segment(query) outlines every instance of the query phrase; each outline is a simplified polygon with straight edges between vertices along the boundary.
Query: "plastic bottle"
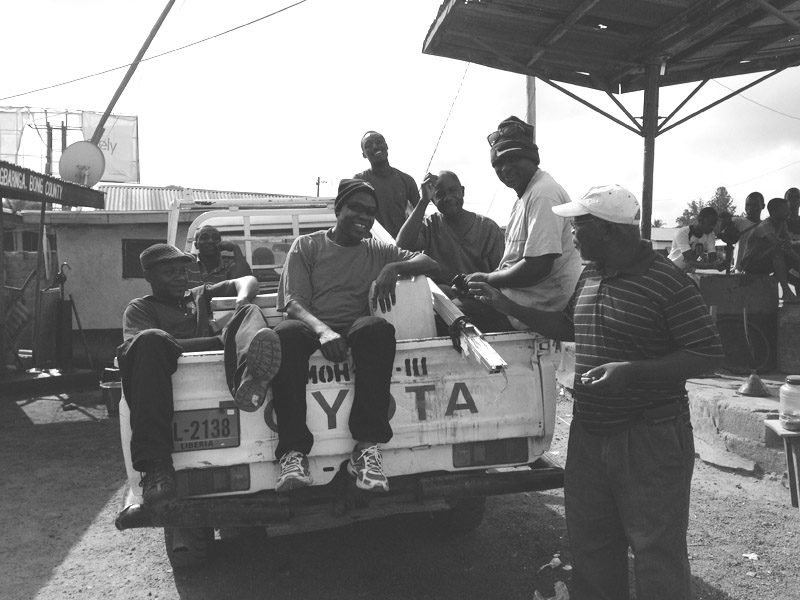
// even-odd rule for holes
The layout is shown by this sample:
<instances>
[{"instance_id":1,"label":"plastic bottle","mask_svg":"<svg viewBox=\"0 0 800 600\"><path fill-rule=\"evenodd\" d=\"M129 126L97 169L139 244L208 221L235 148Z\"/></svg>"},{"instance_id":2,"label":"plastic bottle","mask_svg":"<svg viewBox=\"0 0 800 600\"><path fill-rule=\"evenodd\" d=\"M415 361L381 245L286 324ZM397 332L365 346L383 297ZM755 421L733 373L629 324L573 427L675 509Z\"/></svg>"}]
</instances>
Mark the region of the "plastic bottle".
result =
<instances>
[{"instance_id":1,"label":"plastic bottle","mask_svg":"<svg viewBox=\"0 0 800 600\"><path fill-rule=\"evenodd\" d=\"M786 377L785 383L780 387L780 423L786 429L792 431L800 431L800 375L791 375Z\"/></svg>"}]
</instances>

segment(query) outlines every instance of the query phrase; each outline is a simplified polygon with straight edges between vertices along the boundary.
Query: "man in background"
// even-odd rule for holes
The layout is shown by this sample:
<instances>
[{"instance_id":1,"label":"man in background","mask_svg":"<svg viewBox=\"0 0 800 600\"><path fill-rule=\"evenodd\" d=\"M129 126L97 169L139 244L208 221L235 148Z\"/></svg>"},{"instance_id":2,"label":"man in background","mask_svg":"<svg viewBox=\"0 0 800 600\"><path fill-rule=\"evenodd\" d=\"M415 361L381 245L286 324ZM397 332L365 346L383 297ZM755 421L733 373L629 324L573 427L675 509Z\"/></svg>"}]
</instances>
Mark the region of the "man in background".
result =
<instances>
[{"instance_id":1,"label":"man in background","mask_svg":"<svg viewBox=\"0 0 800 600\"><path fill-rule=\"evenodd\" d=\"M676 232L668 258L685 273L697 269L709 269L724 270L724 261L718 260L715 246L716 238L714 231L718 218L718 212L712 207L705 207L698 214L697 223L682 227Z\"/></svg>"},{"instance_id":2,"label":"man in background","mask_svg":"<svg viewBox=\"0 0 800 600\"><path fill-rule=\"evenodd\" d=\"M747 195L745 202L745 217L733 217L733 224L739 233L739 238L737 244L734 266L737 271L741 271L741 261L747 244L747 240L755 227L761 222L761 214L765 207L765 201L763 196L760 192L754 191Z\"/></svg>"},{"instance_id":3,"label":"man in background","mask_svg":"<svg viewBox=\"0 0 800 600\"><path fill-rule=\"evenodd\" d=\"M388 146L383 135L374 131L367 131L361 139L362 156L370 162L370 168L354 175L354 179L368 181L375 190L378 200L378 209L377 220L394 239L397 235L405 221L408 213L418 203L420 196L414 179L409 175L391 166L388 159Z\"/></svg>"},{"instance_id":4,"label":"man in background","mask_svg":"<svg viewBox=\"0 0 800 600\"><path fill-rule=\"evenodd\" d=\"M789 203L783 198L772 198L767 205L769 216L756 226L748 239L742 260L742 270L748 274L773 274L781 286L783 303L800 303L796 293L789 287L790 282L796 289L800 279L796 274L800 266L800 256L793 248L791 237L787 225L789 214Z\"/></svg>"},{"instance_id":5,"label":"man in background","mask_svg":"<svg viewBox=\"0 0 800 600\"><path fill-rule=\"evenodd\" d=\"M800 189L793 187L786 190L784 198L789 206L789 216L787 220L787 227L794 241L800 240Z\"/></svg>"},{"instance_id":6,"label":"man in background","mask_svg":"<svg viewBox=\"0 0 800 600\"><path fill-rule=\"evenodd\" d=\"M197 260L188 266L188 287L192 287L234 279L252 274L251 268L238 245L228 241L223 241L220 232L213 226L207 225L196 231L194 242ZM222 256L223 251L232 253L232 258Z\"/></svg>"}]
</instances>

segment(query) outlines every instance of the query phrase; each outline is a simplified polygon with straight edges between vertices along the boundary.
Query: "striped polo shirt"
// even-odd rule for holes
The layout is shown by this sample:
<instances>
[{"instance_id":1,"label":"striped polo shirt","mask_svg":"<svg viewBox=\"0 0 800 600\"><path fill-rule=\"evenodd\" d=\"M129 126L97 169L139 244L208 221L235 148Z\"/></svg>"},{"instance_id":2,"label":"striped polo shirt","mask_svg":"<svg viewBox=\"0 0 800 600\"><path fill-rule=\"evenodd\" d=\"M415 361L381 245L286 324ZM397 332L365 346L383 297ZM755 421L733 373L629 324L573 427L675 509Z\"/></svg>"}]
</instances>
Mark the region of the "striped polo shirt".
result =
<instances>
[{"instance_id":1,"label":"striped polo shirt","mask_svg":"<svg viewBox=\"0 0 800 600\"><path fill-rule=\"evenodd\" d=\"M714 322L695 284L670 261L654 251L649 242L643 241L632 264L622 271L608 272L596 263L589 264L582 273L573 296L565 309L565 315L573 322L575 329L576 378L574 389L574 415L591 433L611 435L631 426L648 409L676 402L685 404L688 412L688 399L683 375L679 372L669 379L633 381L623 391L595 390L580 383L580 375L592 368L611 362L634 361L661 358L679 349L699 356L721 358L723 351Z\"/></svg>"}]
</instances>

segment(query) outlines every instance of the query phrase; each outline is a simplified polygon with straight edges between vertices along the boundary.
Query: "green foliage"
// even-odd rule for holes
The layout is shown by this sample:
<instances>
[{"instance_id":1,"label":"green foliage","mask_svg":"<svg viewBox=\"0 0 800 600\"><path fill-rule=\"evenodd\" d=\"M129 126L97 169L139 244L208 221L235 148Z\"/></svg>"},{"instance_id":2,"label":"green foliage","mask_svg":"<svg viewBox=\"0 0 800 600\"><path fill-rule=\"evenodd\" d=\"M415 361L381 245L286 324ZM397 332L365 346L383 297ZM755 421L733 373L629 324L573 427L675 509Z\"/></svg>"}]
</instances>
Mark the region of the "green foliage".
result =
<instances>
[{"instance_id":1,"label":"green foliage","mask_svg":"<svg viewBox=\"0 0 800 600\"><path fill-rule=\"evenodd\" d=\"M661 219L653 219L652 224L652 228L660 228L665 227L665 222Z\"/></svg>"},{"instance_id":2,"label":"green foliage","mask_svg":"<svg viewBox=\"0 0 800 600\"><path fill-rule=\"evenodd\" d=\"M708 202L704 202L702 199L694 200L688 203L687 207L683 212L676 220L676 226L681 227L696 223L699 212L704 208L708 206L715 208L718 213L727 212L735 216L736 212L736 208L730 195L725 187L723 186L717 188L714 194Z\"/></svg>"}]
</instances>

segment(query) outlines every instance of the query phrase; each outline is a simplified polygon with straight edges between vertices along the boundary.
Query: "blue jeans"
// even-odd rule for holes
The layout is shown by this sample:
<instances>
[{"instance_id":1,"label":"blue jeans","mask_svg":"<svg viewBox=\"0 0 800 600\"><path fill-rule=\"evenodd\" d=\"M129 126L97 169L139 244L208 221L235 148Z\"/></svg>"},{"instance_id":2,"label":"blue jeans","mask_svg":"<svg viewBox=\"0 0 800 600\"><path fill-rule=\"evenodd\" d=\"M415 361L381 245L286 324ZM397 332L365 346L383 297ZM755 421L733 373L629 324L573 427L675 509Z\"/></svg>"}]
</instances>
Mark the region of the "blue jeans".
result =
<instances>
[{"instance_id":1,"label":"blue jeans","mask_svg":"<svg viewBox=\"0 0 800 600\"><path fill-rule=\"evenodd\" d=\"M355 441L386 443L394 435L389 422L390 386L396 347L394 327L383 318L370 316L358 318L344 334L351 353L355 372L354 397L348 426ZM281 341L282 357L280 370L272 381L273 404L277 421L279 441L276 451L276 459L293 450L308 454L313 446L313 436L306 424L306 386L309 370L309 358L320 346L318 337L308 325L299 320L287 319L276 325L275 330Z\"/></svg>"},{"instance_id":2,"label":"blue jeans","mask_svg":"<svg viewBox=\"0 0 800 600\"><path fill-rule=\"evenodd\" d=\"M628 546L633 550L636 594L642 600L681 600L691 598L691 576L686 544L691 480L694 466L694 444L691 424L679 416L667 422L654 423L641 420L627 430L611 436L594 435L587 432L576 418L570 426L564 488L567 527L574 560L572 597L576 600L623 600L629 598L628 567Z\"/></svg>"}]
</instances>

